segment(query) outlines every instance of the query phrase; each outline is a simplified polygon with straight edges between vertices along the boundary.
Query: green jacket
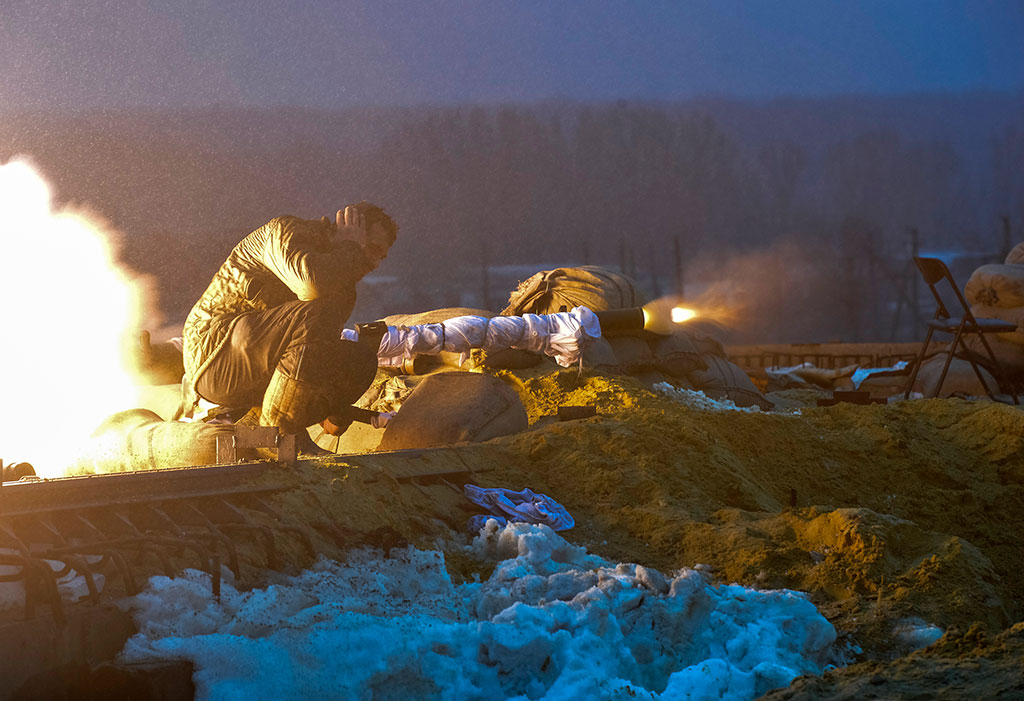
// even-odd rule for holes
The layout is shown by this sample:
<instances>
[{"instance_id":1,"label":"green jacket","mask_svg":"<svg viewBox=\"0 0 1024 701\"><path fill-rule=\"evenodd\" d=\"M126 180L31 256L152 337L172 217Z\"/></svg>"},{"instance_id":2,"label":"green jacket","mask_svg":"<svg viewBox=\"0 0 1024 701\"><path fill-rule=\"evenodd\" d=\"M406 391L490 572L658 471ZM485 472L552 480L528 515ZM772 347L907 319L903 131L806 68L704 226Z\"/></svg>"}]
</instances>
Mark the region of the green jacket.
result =
<instances>
[{"instance_id":1,"label":"green jacket","mask_svg":"<svg viewBox=\"0 0 1024 701\"><path fill-rule=\"evenodd\" d=\"M212 360L225 345L238 318L248 312L258 312L294 300L309 301L320 298L332 298L348 308L343 318L347 318L355 302L355 285L372 267L360 245L350 240L339 239L334 223L325 218L318 220L305 220L289 216L274 219L245 237L232 251L187 317L183 332L183 351L186 376L193 386Z\"/></svg>"}]
</instances>

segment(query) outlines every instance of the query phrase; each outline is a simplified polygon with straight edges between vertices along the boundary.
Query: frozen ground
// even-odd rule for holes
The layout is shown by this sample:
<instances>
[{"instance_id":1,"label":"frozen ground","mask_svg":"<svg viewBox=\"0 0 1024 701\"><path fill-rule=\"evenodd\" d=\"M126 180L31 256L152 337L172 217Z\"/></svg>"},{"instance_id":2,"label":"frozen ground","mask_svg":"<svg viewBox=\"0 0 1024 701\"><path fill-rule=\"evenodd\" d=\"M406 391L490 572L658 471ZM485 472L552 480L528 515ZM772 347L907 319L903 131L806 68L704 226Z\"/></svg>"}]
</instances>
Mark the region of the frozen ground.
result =
<instances>
[{"instance_id":1,"label":"frozen ground","mask_svg":"<svg viewBox=\"0 0 1024 701\"><path fill-rule=\"evenodd\" d=\"M322 560L310 570L262 589L240 592L225 584L220 601L213 600L204 574L192 571L177 580L157 576L131 604L141 631L128 642L121 656L128 661L180 657L195 661L198 696L205 699L276 698L584 698L747 699L790 682L797 674L820 674L832 659L835 630L802 594L788 590L758 591L733 585L713 585L705 571L685 569L668 576L639 565L610 563L570 544L547 527L515 524L499 529L493 520L469 546L471 558L498 564L486 581L454 583L445 568L443 553L406 548L383 555L378 551L358 551L344 563Z\"/></svg>"},{"instance_id":2,"label":"frozen ground","mask_svg":"<svg viewBox=\"0 0 1024 701\"><path fill-rule=\"evenodd\" d=\"M704 392L700 391L678 388L667 382L659 382L654 384L652 389L657 393L675 400L693 409L708 411L721 411L760 412L760 408L756 405L747 407L739 407L730 399L718 400L708 397Z\"/></svg>"}]
</instances>

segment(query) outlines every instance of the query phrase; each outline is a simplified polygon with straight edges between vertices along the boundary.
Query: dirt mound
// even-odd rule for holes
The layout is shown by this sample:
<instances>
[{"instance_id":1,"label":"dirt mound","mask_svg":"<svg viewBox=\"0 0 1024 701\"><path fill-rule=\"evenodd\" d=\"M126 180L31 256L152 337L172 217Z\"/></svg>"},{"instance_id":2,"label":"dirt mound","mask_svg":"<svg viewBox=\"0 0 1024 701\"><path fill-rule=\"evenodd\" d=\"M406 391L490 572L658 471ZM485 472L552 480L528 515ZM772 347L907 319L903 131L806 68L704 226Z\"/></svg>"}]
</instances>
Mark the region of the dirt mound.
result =
<instances>
[{"instance_id":1,"label":"dirt mound","mask_svg":"<svg viewBox=\"0 0 1024 701\"><path fill-rule=\"evenodd\" d=\"M406 454L327 458L302 462L284 475L293 488L266 501L282 520L251 513L253 520L276 531L280 569L307 566L318 553L333 557L358 544L389 546L410 542L449 549L448 568L455 577L487 576L483 564L467 559L457 543L475 509L459 491L463 483L540 491L563 503L578 523L567 538L610 560L645 564L666 572L707 563L718 581L764 588L786 587L805 591L839 631L848 662L875 661L794 685L792 693L842 696L849 689L894 696L908 687L871 683L876 674L887 684L920 684L921 694L940 688L933 675L969 668L965 657L948 667L946 647L905 655L954 627L965 631L974 621L992 636L1024 616L1024 581L1019 534L1024 526L1024 410L999 404L948 399L901 402L890 405L808 407L782 412L740 410L684 392L658 394L633 377L572 370L501 371L495 375L518 392L532 426L527 431L479 443ZM1005 669L1012 654L995 655L996 645L1019 651L1020 629L971 648L971 637L954 638L975 652L978 669ZM554 415L562 405L593 405L598 416L560 423ZM268 565L258 542L239 549L246 572ZM441 476L430 479L414 477L424 465ZM788 396L791 406L812 401L814 396ZM988 697L984 686L964 686Z\"/></svg>"},{"instance_id":2,"label":"dirt mound","mask_svg":"<svg viewBox=\"0 0 1024 701\"><path fill-rule=\"evenodd\" d=\"M940 699L1024 699L1024 623L1020 623L992 638L978 627L951 631L935 644L888 664L869 662L835 670L819 678L798 678L790 687L773 691L761 698L768 699L866 699L875 698L902 699L917 698Z\"/></svg>"},{"instance_id":3,"label":"dirt mound","mask_svg":"<svg viewBox=\"0 0 1024 701\"><path fill-rule=\"evenodd\" d=\"M1024 593L1017 537L1024 499L1024 412L1004 405L947 400L915 401L886 405L803 408L800 415L694 409L643 389L633 378L613 376L578 377L574 370L538 376L504 376L520 390L535 430L475 450L510 452L517 464L487 474L494 485L528 486L561 499L577 518L576 535L607 557L639 560L665 569L709 563L723 581L763 587L789 587L809 592L834 623L872 657L898 654L890 635L894 622L911 615L943 628L980 621L995 631L1019 619ZM600 415L590 420L561 423L543 419L561 404L592 404Z\"/></svg>"}]
</instances>

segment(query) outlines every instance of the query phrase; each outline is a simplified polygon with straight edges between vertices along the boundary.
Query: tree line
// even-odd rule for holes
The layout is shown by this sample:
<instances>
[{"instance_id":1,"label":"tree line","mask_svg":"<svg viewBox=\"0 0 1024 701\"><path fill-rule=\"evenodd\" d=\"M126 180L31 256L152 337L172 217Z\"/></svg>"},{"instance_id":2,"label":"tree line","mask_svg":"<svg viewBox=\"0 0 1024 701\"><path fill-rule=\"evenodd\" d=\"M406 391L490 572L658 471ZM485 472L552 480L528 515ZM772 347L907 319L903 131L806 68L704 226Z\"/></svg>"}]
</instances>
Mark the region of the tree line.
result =
<instances>
[{"instance_id":1,"label":"tree line","mask_svg":"<svg viewBox=\"0 0 1024 701\"><path fill-rule=\"evenodd\" d=\"M248 231L282 212L318 217L349 201L369 199L383 204L401 224L400 241L381 272L408 281L419 297L404 308L436 304L431 285L463 284L455 269L514 264L592 263L625 268L653 293L669 291L681 283L693 289L760 274L773 302L752 328L765 340L779 331L862 337L887 335L885 312L896 294L893 278L909 254L910 230L931 248L962 248L993 257L1004 244L1000 217L1009 217L1011 242L1024 237L1024 99L1011 96L995 102L990 117L931 133L893 118L831 126L825 105L811 101L788 116L789 125L756 104L721 110L713 104L559 104L447 107L329 112L284 109L75 115L9 114L0 125L0 160L27 153L38 163L63 200L89 206L123 232L122 256L132 267L158 278L165 315L180 320L232 245ZM814 128L801 131L795 115L817 116ZM792 278L797 270L836 272ZM790 319L793 305L801 307L804 321Z\"/></svg>"}]
</instances>

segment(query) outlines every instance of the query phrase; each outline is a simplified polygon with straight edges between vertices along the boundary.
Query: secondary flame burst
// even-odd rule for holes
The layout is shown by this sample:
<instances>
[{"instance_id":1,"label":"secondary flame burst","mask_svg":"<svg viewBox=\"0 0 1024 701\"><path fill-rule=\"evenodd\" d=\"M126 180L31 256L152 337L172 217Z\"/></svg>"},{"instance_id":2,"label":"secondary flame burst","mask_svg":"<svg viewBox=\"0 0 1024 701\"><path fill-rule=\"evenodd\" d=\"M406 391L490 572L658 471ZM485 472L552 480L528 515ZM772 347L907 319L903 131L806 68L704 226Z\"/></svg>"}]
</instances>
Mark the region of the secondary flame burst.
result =
<instances>
[{"instance_id":1,"label":"secondary flame burst","mask_svg":"<svg viewBox=\"0 0 1024 701\"><path fill-rule=\"evenodd\" d=\"M83 442L106 416L136 405L136 393L127 352L128 340L142 317L143 287L117 267L109 233L99 224L82 214L53 208L51 190L36 170L24 161L0 164L0 322L3 330L0 345L0 455L6 462L30 461L40 476L59 476L71 465Z\"/></svg>"},{"instance_id":2,"label":"secondary flame burst","mask_svg":"<svg viewBox=\"0 0 1024 701\"><path fill-rule=\"evenodd\" d=\"M693 319L697 316L696 310L690 308L677 306L671 310L671 316L672 322L677 324L684 323Z\"/></svg>"},{"instance_id":3,"label":"secondary flame burst","mask_svg":"<svg viewBox=\"0 0 1024 701\"><path fill-rule=\"evenodd\" d=\"M678 330L678 326L699 317L703 316L697 309L679 305L677 300L670 298L661 298L643 306L644 329L661 334L670 334Z\"/></svg>"}]
</instances>

